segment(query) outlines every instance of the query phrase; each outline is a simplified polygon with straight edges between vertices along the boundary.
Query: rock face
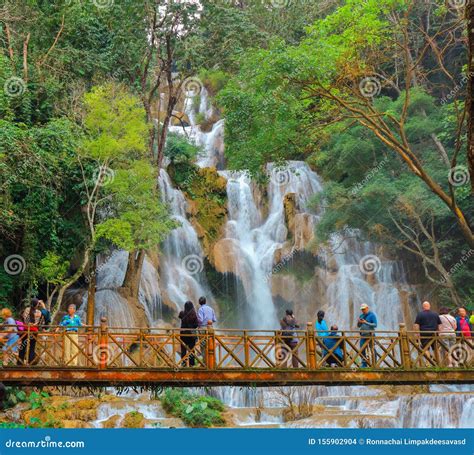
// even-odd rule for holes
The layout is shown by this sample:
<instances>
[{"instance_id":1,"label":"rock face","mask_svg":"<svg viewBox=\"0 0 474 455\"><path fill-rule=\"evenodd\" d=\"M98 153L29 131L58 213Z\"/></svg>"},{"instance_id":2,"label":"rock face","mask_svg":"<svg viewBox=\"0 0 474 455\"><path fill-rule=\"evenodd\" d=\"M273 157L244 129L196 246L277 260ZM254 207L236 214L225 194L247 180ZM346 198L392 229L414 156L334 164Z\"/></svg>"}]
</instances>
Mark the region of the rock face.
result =
<instances>
[{"instance_id":1,"label":"rock face","mask_svg":"<svg viewBox=\"0 0 474 455\"><path fill-rule=\"evenodd\" d=\"M234 239L226 238L228 239L221 239L214 245L211 256L211 260L216 270L220 273L233 273L236 268L235 266L241 258L240 257L240 250L237 244Z\"/></svg>"},{"instance_id":2,"label":"rock face","mask_svg":"<svg viewBox=\"0 0 474 455\"><path fill-rule=\"evenodd\" d=\"M25 410L21 415L21 419L26 425L34 427L48 426L56 428L92 428L91 422L97 418L97 409L101 401L94 398L89 398L74 400L70 397L60 396L53 396L41 400L41 405L34 409Z\"/></svg>"}]
</instances>

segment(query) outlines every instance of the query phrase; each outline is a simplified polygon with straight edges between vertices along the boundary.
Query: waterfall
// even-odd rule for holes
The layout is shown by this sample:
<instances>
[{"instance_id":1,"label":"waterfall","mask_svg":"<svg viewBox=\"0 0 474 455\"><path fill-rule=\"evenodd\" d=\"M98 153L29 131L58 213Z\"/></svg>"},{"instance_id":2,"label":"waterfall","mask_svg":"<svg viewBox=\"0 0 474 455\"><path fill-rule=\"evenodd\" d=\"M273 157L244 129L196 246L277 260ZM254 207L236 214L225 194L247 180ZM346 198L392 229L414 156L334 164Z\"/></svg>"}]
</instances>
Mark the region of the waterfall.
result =
<instances>
[{"instance_id":1,"label":"waterfall","mask_svg":"<svg viewBox=\"0 0 474 455\"><path fill-rule=\"evenodd\" d=\"M360 312L359 308L362 303L366 303L378 317L378 330L397 330L399 323L404 321L400 296L399 287L411 291L404 277L404 273L398 271L404 266L398 262L384 259L375 255L375 246L370 242L359 241L354 238L342 240L336 235L330 243L335 252L333 256L337 265L337 275L327 286L327 319L331 321L337 321L339 326L354 329ZM367 260L373 265L374 269L366 270ZM374 277L369 283L368 279L369 275Z\"/></svg>"},{"instance_id":2,"label":"waterfall","mask_svg":"<svg viewBox=\"0 0 474 455\"><path fill-rule=\"evenodd\" d=\"M174 188L166 171L161 168L159 178L159 185L163 201L169 208L172 216L180 225L172 231L164 242L162 248L162 285L167 294L168 299L175 305L177 310L182 308L185 301L190 300L196 305L200 296L205 296L212 302L212 295L207 285L204 270L204 255L196 231L186 217L186 209L187 203L182 192Z\"/></svg>"},{"instance_id":3,"label":"waterfall","mask_svg":"<svg viewBox=\"0 0 474 455\"><path fill-rule=\"evenodd\" d=\"M196 163L199 167L215 167L218 169L224 169L225 165L224 150L224 120L220 119L213 124L211 131L202 131L200 127L196 122L196 115L198 114L207 121L214 115L214 109L209 99L208 92L203 86L199 95L200 98L197 113L194 100L196 95L190 96L185 99L184 110L190 121L190 125L184 126L171 126L168 131L186 136L190 142L202 148L202 150L197 158Z\"/></svg>"},{"instance_id":4,"label":"waterfall","mask_svg":"<svg viewBox=\"0 0 474 455\"><path fill-rule=\"evenodd\" d=\"M110 326L120 327L138 326L142 322L137 320L126 299L119 294L117 290L122 284L125 276L128 259L128 252L120 250L114 250L110 256L106 259L99 257L98 264L96 268L96 286L94 324L99 325L101 316L107 317ZM139 302L144 308L149 324L153 325L161 317L162 301L157 271L147 258L145 258L140 280L139 295ZM82 318L86 317L87 292L85 293L82 304L78 312Z\"/></svg>"}]
</instances>

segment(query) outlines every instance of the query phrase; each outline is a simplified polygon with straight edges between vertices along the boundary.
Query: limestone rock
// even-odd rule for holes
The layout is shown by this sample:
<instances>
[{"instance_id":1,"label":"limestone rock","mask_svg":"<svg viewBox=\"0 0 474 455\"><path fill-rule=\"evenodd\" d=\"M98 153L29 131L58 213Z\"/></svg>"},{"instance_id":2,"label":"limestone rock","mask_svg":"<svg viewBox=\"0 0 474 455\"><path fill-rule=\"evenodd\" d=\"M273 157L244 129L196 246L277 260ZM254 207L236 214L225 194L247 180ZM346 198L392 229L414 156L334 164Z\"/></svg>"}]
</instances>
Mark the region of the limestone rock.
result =
<instances>
[{"instance_id":1,"label":"limestone rock","mask_svg":"<svg viewBox=\"0 0 474 455\"><path fill-rule=\"evenodd\" d=\"M110 417L107 420L102 423L102 428L117 428L120 421L121 417L120 415L114 415Z\"/></svg>"},{"instance_id":2,"label":"limestone rock","mask_svg":"<svg viewBox=\"0 0 474 455\"><path fill-rule=\"evenodd\" d=\"M122 422L122 427L125 428L143 428L145 424L144 414L140 413L140 412L133 411L126 414L125 415Z\"/></svg>"},{"instance_id":3,"label":"limestone rock","mask_svg":"<svg viewBox=\"0 0 474 455\"><path fill-rule=\"evenodd\" d=\"M212 261L215 268L218 272L223 273L232 273L236 269L236 265L240 258L240 251L236 242L232 239L220 239L214 246L212 252Z\"/></svg>"}]
</instances>

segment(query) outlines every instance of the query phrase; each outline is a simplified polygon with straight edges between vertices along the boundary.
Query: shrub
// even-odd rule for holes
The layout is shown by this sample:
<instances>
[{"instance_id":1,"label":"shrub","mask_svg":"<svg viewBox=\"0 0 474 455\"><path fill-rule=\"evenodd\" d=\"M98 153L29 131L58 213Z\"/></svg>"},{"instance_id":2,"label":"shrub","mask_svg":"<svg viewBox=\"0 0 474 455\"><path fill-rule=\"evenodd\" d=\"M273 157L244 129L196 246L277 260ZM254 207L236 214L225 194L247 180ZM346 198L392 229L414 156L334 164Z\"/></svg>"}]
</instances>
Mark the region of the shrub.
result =
<instances>
[{"instance_id":1,"label":"shrub","mask_svg":"<svg viewBox=\"0 0 474 455\"><path fill-rule=\"evenodd\" d=\"M204 396L193 394L186 390L178 389L166 389L160 397L161 402L165 411L176 417L179 417L187 425L193 427L200 427L223 426L225 422L222 413L225 409L223 403L218 399L208 396Z\"/></svg>"}]
</instances>

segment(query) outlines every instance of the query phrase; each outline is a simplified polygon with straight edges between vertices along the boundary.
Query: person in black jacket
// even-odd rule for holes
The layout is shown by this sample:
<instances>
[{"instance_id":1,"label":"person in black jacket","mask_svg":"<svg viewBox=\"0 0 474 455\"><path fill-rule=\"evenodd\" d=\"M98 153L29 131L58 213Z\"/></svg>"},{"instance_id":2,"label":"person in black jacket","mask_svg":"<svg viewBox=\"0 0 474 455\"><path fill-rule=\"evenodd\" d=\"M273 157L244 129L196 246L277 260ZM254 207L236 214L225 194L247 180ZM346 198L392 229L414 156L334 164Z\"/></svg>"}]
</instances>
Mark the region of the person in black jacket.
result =
<instances>
[{"instance_id":1,"label":"person in black jacket","mask_svg":"<svg viewBox=\"0 0 474 455\"><path fill-rule=\"evenodd\" d=\"M179 317L181 320L181 359L185 358L188 352L188 351L193 352L197 339L196 332L198 325L198 318L193 304L191 301L187 301L184 307L184 311L179 312ZM192 352L189 356L189 366L195 366L195 356ZM182 365L184 367L188 366L187 360L183 360Z\"/></svg>"}]
</instances>

